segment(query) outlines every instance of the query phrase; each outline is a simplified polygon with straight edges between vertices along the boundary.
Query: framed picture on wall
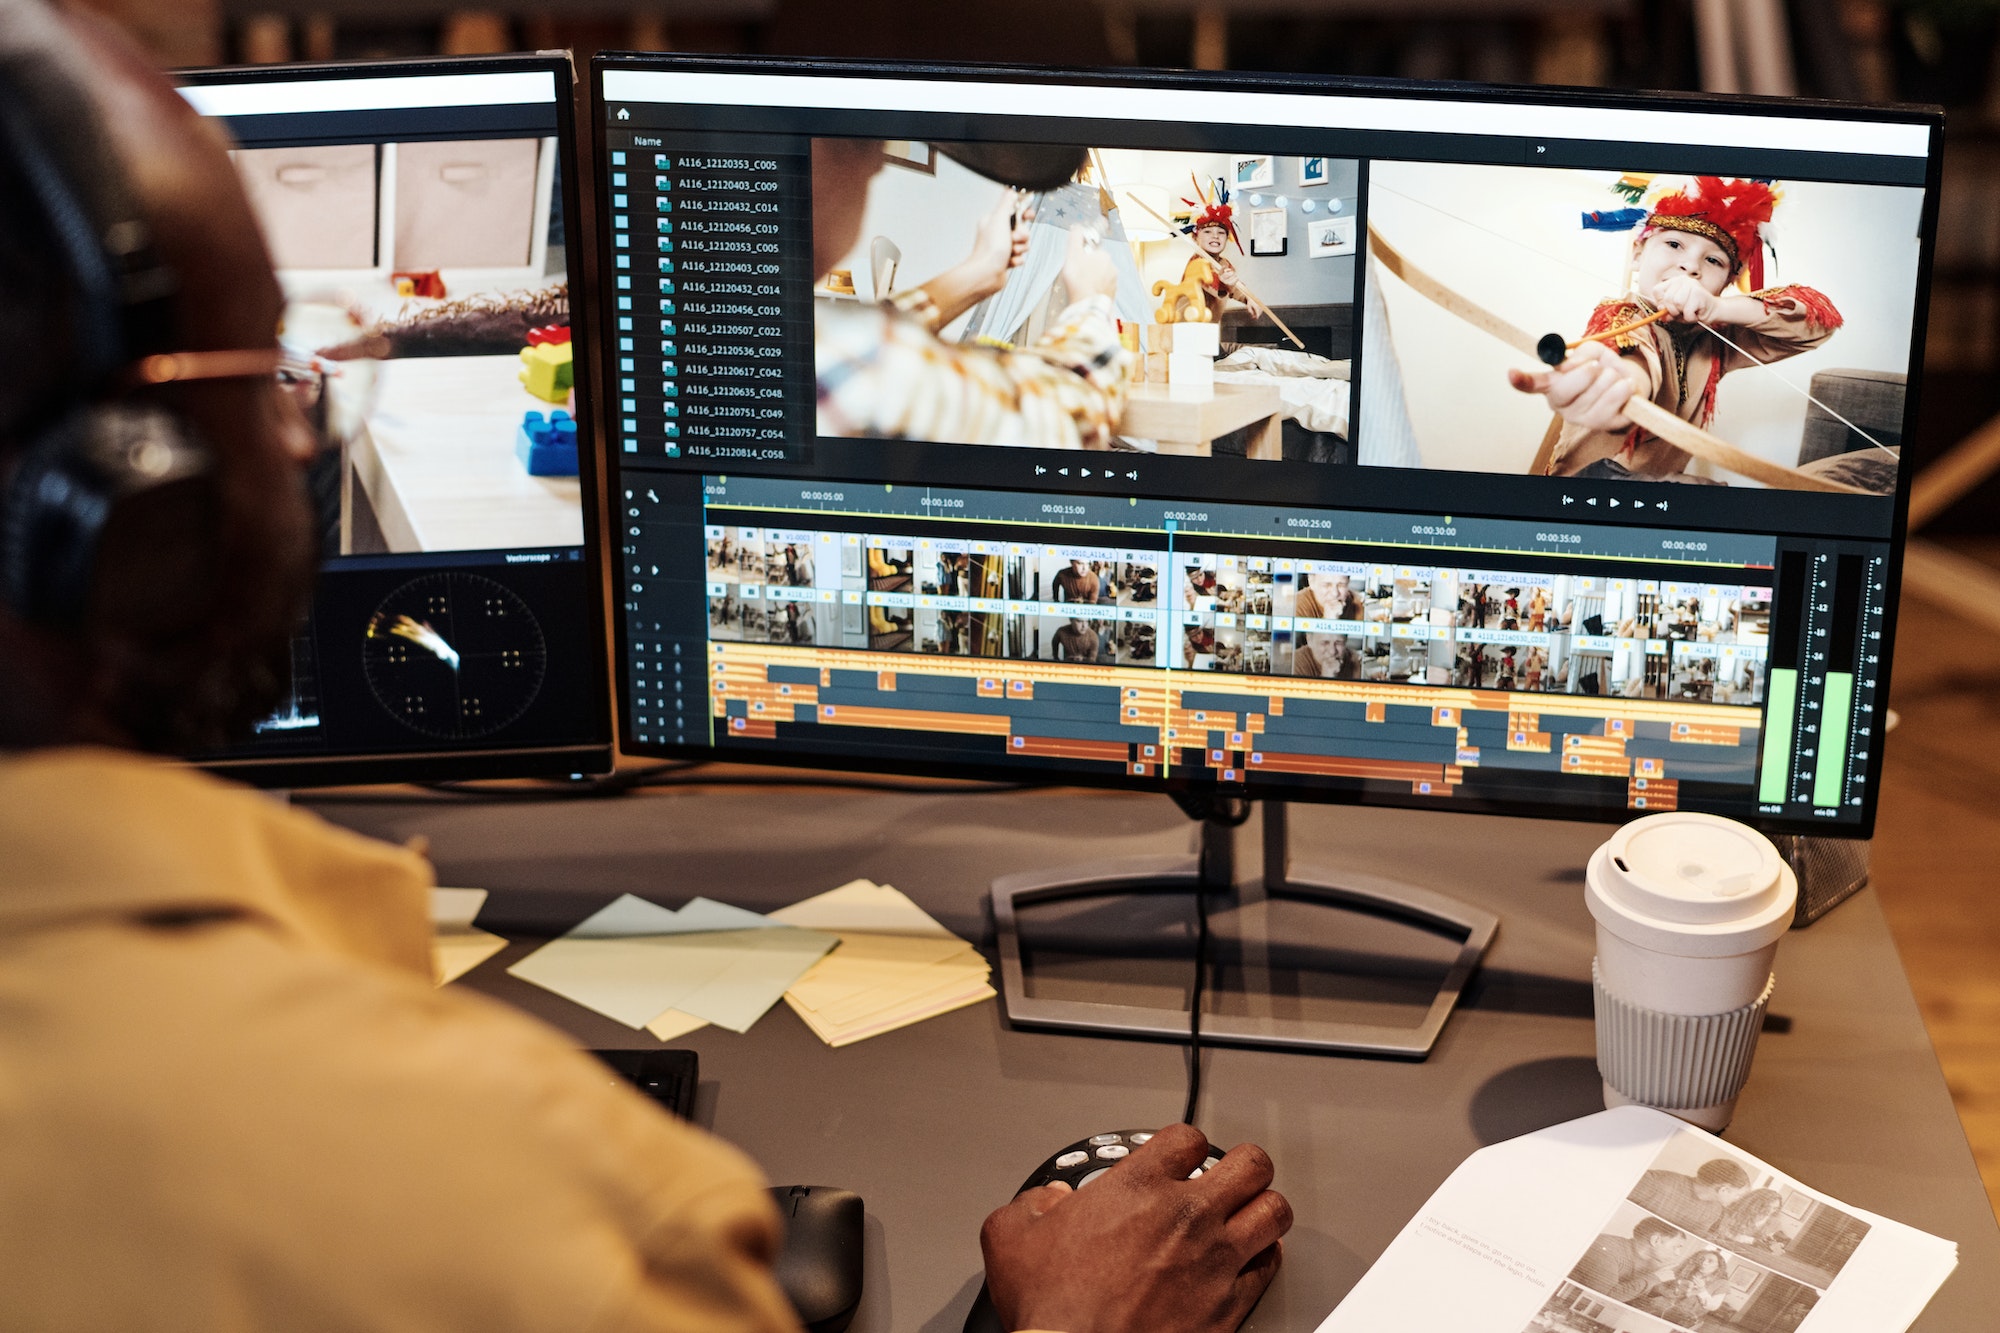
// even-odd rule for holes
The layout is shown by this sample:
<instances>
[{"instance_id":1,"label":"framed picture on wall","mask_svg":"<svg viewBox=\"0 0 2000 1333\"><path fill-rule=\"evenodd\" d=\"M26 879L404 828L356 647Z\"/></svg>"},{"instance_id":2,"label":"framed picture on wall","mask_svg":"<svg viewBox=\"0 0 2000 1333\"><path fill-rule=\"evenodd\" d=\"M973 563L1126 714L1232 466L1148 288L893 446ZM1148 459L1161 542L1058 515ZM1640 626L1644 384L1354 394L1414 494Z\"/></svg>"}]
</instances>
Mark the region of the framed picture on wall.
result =
<instances>
[{"instance_id":1,"label":"framed picture on wall","mask_svg":"<svg viewBox=\"0 0 2000 1333\"><path fill-rule=\"evenodd\" d=\"M1327 184L1330 179L1327 157L1322 156L1307 156L1299 159L1299 185L1304 186L1315 186Z\"/></svg>"},{"instance_id":2,"label":"framed picture on wall","mask_svg":"<svg viewBox=\"0 0 2000 1333\"><path fill-rule=\"evenodd\" d=\"M1238 156L1232 159L1231 188L1237 190L1269 187L1275 184L1275 160L1271 155Z\"/></svg>"},{"instance_id":3,"label":"framed picture on wall","mask_svg":"<svg viewBox=\"0 0 2000 1333\"><path fill-rule=\"evenodd\" d=\"M1333 257L1353 254L1355 250L1355 225L1353 217L1338 217L1308 224L1309 256L1313 258Z\"/></svg>"},{"instance_id":4,"label":"framed picture on wall","mask_svg":"<svg viewBox=\"0 0 2000 1333\"><path fill-rule=\"evenodd\" d=\"M889 163L927 174L936 174L935 148L929 143L920 141L890 140L884 142L884 155Z\"/></svg>"},{"instance_id":5,"label":"framed picture on wall","mask_svg":"<svg viewBox=\"0 0 2000 1333\"><path fill-rule=\"evenodd\" d=\"M1279 208L1256 209L1250 212L1250 255L1264 257L1283 256L1288 253L1287 219L1289 215L1286 209Z\"/></svg>"}]
</instances>

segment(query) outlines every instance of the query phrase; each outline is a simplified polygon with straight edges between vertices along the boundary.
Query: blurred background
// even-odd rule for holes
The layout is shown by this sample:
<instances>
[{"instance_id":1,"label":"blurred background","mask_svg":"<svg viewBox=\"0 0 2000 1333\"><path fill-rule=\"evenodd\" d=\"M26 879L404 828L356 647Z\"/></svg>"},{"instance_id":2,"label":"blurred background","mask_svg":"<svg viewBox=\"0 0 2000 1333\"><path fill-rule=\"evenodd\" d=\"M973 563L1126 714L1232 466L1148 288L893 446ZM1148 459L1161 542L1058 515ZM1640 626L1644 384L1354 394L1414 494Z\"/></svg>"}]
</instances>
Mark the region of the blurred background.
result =
<instances>
[{"instance_id":1,"label":"blurred background","mask_svg":"<svg viewBox=\"0 0 2000 1333\"><path fill-rule=\"evenodd\" d=\"M1873 876L1993 1199L2000 1202L2000 878L1992 870L2000 835L2000 532L2000 423L2000 0L1010 0L986 5L893 0L497 0L488 8L459 8L463 0L87 0L129 30L164 67L571 48L580 60L601 49L1149 66L1768 94L1940 104L1948 111L1942 203L1915 434L1902 442L1921 471L1960 445L1956 483L1942 486L1908 570L1891 701L1902 721L1888 747Z\"/></svg>"}]
</instances>

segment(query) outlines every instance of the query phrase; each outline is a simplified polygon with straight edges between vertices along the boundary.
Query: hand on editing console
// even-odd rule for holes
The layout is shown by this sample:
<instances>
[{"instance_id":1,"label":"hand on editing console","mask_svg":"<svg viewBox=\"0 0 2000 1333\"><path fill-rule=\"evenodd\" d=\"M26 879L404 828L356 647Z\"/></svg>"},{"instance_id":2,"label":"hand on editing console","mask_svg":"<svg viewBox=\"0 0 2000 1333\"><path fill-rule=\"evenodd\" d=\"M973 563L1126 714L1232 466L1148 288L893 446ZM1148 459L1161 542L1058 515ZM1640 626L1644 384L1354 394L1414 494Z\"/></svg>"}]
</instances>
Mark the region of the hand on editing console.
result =
<instances>
[{"instance_id":1,"label":"hand on editing console","mask_svg":"<svg viewBox=\"0 0 2000 1333\"><path fill-rule=\"evenodd\" d=\"M1236 1329L1274 1278L1281 1256L1280 1239L1292 1226L1292 1207L1270 1187L1274 1171L1268 1155L1254 1145L1237 1146L1198 1179L1187 1179L1210 1153L1205 1137L1188 1125L1170 1125L1085 1189L1073 1192L1060 1184L1029 1190L987 1218L981 1234L989 1292L1005 1328L1085 1333L1212 1333Z\"/></svg>"}]
</instances>

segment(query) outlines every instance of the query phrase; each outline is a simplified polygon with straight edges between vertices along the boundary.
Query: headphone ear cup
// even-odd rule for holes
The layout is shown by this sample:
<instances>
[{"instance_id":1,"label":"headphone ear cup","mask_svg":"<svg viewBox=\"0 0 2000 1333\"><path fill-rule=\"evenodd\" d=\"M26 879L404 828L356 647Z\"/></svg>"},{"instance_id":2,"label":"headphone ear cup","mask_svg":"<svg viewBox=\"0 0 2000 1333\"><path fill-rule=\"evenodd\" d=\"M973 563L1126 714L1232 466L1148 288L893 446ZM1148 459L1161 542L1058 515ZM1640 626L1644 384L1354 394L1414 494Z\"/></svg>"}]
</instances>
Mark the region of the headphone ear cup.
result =
<instances>
[{"instance_id":1,"label":"headphone ear cup","mask_svg":"<svg viewBox=\"0 0 2000 1333\"><path fill-rule=\"evenodd\" d=\"M68 629L81 623L88 611L108 530L145 511L211 502L214 454L179 418L157 409L111 404L85 407L65 415L28 446L0 504L0 589L14 613L35 624Z\"/></svg>"}]
</instances>

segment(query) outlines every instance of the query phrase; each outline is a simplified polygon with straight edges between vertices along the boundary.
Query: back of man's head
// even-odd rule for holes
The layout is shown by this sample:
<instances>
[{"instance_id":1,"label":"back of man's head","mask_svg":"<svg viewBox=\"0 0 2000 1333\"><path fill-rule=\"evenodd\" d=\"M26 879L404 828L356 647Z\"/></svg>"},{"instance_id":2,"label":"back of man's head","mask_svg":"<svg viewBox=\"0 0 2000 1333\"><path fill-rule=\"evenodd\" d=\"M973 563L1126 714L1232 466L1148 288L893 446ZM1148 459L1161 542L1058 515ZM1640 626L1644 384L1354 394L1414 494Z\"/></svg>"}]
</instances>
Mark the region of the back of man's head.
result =
<instances>
[{"instance_id":1,"label":"back of man's head","mask_svg":"<svg viewBox=\"0 0 2000 1333\"><path fill-rule=\"evenodd\" d=\"M29 430L48 414L52 388L69 380L78 356L78 312L75 289L51 258L57 246L34 179L35 166L0 148L0 309L7 313L0 323L0 467L10 463ZM38 0L0 0L0 114L13 124L13 133L40 134L38 108L66 101L89 119L70 128L78 137L95 136L94 111L78 94L85 77L79 54L53 12ZM87 193L95 182L79 183Z\"/></svg>"},{"instance_id":2,"label":"back of man's head","mask_svg":"<svg viewBox=\"0 0 2000 1333\"><path fill-rule=\"evenodd\" d=\"M40 0L0 0L0 311L0 587L0 749L86 741L177 753L218 745L282 698L290 636L309 587L314 556L298 461L310 449L270 374L134 389L136 361L156 353L274 350L280 299L257 228L218 138L120 36L99 21L54 11ZM147 441L173 443L199 482L137 495L121 482L92 492L94 458L140 459Z\"/></svg>"}]
</instances>

